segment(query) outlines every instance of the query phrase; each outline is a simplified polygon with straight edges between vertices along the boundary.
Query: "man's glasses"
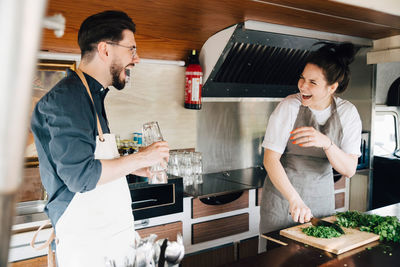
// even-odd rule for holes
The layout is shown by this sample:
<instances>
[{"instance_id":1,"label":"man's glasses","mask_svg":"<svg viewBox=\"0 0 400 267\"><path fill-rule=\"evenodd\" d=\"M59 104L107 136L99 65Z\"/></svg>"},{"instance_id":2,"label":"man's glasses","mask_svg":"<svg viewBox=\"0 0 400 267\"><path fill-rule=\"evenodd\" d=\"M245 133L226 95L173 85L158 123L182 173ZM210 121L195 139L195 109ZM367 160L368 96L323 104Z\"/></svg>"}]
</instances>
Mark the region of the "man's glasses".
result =
<instances>
[{"instance_id":1,"label":"man's glasses","mask_svg":"<svg viewBox=\"0 0 400 267\"><path fill-rule=\"evenodd\" d=\"M137 53L136 50L136 46L132 46L132 47L119 44L115 42L108 41L105 43L112 45L114 45L126 48L130 50L132 55L132 58L135 57L136 53Z\"/></svg>"}]
</instances>

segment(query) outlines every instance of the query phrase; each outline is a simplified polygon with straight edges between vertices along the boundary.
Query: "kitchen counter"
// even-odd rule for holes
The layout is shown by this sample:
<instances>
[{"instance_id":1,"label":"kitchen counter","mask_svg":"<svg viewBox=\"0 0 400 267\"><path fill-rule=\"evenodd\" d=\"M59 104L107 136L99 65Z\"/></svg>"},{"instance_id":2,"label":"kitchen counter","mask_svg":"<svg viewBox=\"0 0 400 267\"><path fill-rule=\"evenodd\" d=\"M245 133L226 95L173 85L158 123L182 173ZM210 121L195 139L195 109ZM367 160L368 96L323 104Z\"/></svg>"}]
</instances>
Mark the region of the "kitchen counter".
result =
<instances>
[{"instance_id":1,"label":"kitchen counter","mask_svg":"<svg viewBox=\"0 0 400 267\"><path fill-rule=\"evenodd\" d=\"M279 235L279 231L274 231L265 235L276 239L287 244L286 246L281 245L271 249L267 252L251 257L244 259L229 265L230 266L277 266L284 267L307 266L335 266L339 267L348 266L360 267L371 266L398 266L400 259L400 243L386 242L382 242L376 241L338 255L333 254L304 244ZM395 216L400 219L400 203L392 205L366 212L370 214L375 214L383 216Z\"/></svg>"},{"instance_id":2,"label":"kitchen counter","mask_svg":"<svg viewBox=\"0 0 400 267\"><path fill-rule=\"evenodd\" d=\"M186 196L198 197L201 198L206 197L223 195L240 191L254 189L264 186L263 185L266 174L265 170L261 167L251 167L249 168L206 174L203 175L203 183L198 185L186 186L184 190Z\"/></svg>"}]
</instances>

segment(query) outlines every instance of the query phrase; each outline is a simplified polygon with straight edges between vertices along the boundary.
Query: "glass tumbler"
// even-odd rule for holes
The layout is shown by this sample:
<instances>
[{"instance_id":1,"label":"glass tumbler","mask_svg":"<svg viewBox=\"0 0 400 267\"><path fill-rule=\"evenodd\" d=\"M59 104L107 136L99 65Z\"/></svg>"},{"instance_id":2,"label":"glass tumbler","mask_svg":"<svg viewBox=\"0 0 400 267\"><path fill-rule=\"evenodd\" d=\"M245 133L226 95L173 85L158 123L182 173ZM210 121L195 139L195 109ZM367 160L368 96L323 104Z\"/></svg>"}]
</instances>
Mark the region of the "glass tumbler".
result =
<instances>
[{"instance_id":1,"label":"glass tumbler","mask_svg":"<svg viewBox=\"0 0 400 267\"><path fill-rule=\"evenodd\" d=\"M192 163L194 175L194 182L195 184L199 184L203 183L202 174L202 156L201 152L193 152L192 155Z\"/></svg>"},{"instance_id":2,"label":"glass tumbler","mask_svg":"<svg viewBox=\"0 0 400 267\"><path fill-rule=\"evenodd\" d=\"M142 128L142 135L143 141L145 146L149 146L155 142L164 141L159 127L158 122L154 121L155 122L149 122L144 124ZM157 164L150 167L150 171L151 175L149 178L149 184L154 184L167 183L168 179L166 171L168 169L164 168L161 164Z\"/></svg>"}]
</instances>

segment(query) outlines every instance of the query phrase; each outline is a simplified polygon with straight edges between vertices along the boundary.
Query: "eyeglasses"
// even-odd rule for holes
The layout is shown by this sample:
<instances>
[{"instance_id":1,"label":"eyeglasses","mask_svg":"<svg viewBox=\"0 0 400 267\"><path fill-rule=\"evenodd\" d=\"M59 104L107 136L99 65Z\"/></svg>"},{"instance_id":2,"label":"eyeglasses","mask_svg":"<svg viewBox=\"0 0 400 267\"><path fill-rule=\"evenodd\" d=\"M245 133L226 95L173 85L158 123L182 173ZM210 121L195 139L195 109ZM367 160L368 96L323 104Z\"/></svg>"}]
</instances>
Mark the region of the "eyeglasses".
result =
<instances>
[{"instance_id":1,"label":"eyeglasses","mask_svg":"<svg viewBox=\"0 0 400 267\"><path fill-rule=\"evenodd\" d=\"M130 50L132 55L132 58L135 57L136 53L137 53L136 50L136 46L132 46L132 47L119 44L115 42L108 41L107 43L106 41L107 44L114 45L126 48Z\"/></svg>"}]
</instances>

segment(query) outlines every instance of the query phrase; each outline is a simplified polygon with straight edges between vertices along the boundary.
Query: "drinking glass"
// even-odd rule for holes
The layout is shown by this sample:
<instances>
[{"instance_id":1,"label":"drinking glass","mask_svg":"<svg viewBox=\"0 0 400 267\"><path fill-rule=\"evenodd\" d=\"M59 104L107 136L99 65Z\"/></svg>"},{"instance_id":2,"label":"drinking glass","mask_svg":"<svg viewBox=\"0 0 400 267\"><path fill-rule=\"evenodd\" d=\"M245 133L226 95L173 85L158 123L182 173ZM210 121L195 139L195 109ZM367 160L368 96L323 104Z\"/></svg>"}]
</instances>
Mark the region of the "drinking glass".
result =
<instances>
[{"instance_id":1,"label":"drinking glass","mask_svg":"<svg viewBox=\"0 0 400 267\"><path fill-rule=\"evenodd\" d=\"M145 146L149 146L155 142L164 141L160 130L158 122L154 121L155 122L149 122L144 124L142 128L142 135L143 141ZM149 184L154 184L167 183L168 179L166 171L168 169L164 168L160 163L150 167L150 171L151 175L149 178Z\"/></svg>"},{"instance_id":2,"label":"drinking glass","mask_svg":"<svg viewBox=\"0 0 400 267\"><path fill-rule=\"evenodd\" d=\"M195 184L199 184L203 183L202 174L202 156L201 152L193 152L192 155L192 162L194 181Z\"/></svg>"},{"instance_id":3,"label":"drinking glass","mask_svg":"<svg viewBox=\"0 0 400 267\"><path fill-rule=\"evenodd\" d=\"M175 176L179 176L179 156L178 152L170 152L170 155L168 165L168 173L173 175Z\"/></svg>"},{"instance_id":4,"label":"drinking glass","mask_svg":"<svg viewBox=\"0 0 400 267\"><path fill-rule=\"evenodd\" d=\"M180 172L180 176L183 178L183 182L184 186L188 186L193 185L193 167L191 161L191 154L188 152L183 152L182 155L181 159L182 161L179 167Z\"/></svg>"}]
</instances>

